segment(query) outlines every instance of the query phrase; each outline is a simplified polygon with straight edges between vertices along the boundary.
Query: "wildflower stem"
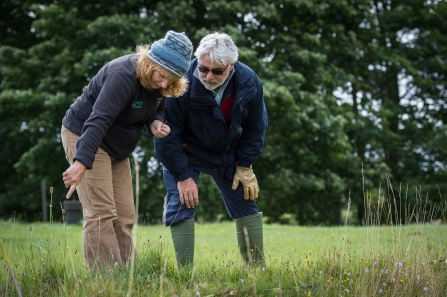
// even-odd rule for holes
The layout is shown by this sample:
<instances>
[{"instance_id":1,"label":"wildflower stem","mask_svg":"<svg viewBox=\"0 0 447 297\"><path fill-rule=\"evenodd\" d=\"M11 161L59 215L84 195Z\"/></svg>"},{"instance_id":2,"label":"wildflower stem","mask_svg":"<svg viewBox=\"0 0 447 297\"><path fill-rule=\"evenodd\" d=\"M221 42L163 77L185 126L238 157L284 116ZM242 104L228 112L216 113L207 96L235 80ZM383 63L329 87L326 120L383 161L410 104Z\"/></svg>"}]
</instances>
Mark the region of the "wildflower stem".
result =
<instances>
[{"instance_id":1,"label":"wildflower stem","mask_svg":"<svg viewBox=\"0 0 447 297\"><path fill-rule=\"evenodd\" d=\"M250 242L247 229L244 225L243 230L246 243L248 259L248 262L251 264L253 261L250 249Z\"/></svg>"},{"instance_id":2,"label":"wildflower stem","mask_svg":"<svg viewBox=\"0 0 447 297\"><path fill-rule=\"evenodd\" d=\"M9 273L13 281L16 288L17 293L19 297L22 297L19 285L18 284L17 280L14 275L13 271L8 258L6 250L3 243L2 239L0 237L0 244L3 256L9 271Z\"/></svg>"},{"instance_id":3,"label":"wildflower stem","mask_svg":"<svg viewBox=\"0 0 447 297\"><path fill-rule=\"evenodd\" d=\"M134 160L135 164L134 166L136 174L136 195L135 212L134 227L134 231L136 235L138 219L139 197L139 172L140 168L139 164L137 160ZM128 290L127 297L130 297L132 292L133 281L133 277L134 271L136 250L137 246L137 241L134 246L135 246L131 251L131 266L129 278L129 285Z\"/></svg>"}]
</instances>

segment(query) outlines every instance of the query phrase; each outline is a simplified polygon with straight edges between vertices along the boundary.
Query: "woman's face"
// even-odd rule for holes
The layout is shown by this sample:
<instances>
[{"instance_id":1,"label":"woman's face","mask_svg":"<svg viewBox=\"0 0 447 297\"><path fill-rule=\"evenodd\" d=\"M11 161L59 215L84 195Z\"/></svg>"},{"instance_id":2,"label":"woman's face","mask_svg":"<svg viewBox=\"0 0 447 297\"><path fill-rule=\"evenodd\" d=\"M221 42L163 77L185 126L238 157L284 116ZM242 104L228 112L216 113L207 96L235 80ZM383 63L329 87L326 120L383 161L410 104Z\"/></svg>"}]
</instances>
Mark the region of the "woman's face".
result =
<instances>
[{"instance_id":1,"label":"woman's face","mask_svg":"<svg viewBox=\"0 0 447 297\"><path fill-rule=\"evenodd\" d=\"M172 82L170 82L169 77L169 73L166 71L160 70L156 70L152 72L151 79L151 85L152 89L164 89L168 87Z\"/></svg>"}]
</instances>

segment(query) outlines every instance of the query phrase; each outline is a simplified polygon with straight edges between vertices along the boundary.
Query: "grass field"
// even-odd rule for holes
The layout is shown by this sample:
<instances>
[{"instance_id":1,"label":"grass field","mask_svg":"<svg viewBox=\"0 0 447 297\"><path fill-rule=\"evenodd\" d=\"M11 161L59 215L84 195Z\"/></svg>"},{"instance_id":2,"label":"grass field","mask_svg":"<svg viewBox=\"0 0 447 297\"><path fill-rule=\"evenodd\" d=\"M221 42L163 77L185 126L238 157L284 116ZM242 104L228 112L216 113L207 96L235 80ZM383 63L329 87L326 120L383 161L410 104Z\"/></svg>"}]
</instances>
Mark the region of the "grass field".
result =
<instances>
[{"instance_id":1,"label":"grass field","mask_svg":"<svg viewBox=\"0 0 447 297\"><path fill-rule=\"evenodd\" d=\"M106 270L99 273L86 270L82 250L82 225L46 224L27 224L3 220L0 224L0 235L19 286L22 296L248 296L447 296L447 226L424 223L390 226L342 227L307 227L264 224L264 248L267 263L265 267L248 267L242 263L238 250L234 223L196 224L195 265L189 269L177 269L169 228L161 226L138 226L134 232L138 253L133 270L131 265ZM0 296L18 296L4 258L2 256L2 268L0 272Z\"/></svg>"}]
</instances>

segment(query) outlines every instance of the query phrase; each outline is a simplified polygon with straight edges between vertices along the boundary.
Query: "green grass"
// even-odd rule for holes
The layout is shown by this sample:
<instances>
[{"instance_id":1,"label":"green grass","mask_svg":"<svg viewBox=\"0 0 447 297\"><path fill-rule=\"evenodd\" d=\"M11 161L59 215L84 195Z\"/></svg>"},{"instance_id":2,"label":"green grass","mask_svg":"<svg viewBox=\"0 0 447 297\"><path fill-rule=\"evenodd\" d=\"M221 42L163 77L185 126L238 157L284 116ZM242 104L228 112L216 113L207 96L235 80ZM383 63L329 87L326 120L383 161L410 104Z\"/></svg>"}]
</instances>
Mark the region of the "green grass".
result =
<instances>
[{"instance_id":1,"label":"green grass","mask_svg":"<svg viewBox=\"0 0 447 297\"><path fill-rule=\"evenodd\" d=\"M86 270L82 250L82 225L44 224L27 224L3 220L0 224L0 234L23 296L127 296L131 286L131 296L196 296L197 292L203 296L285 296L447 296L447 227L443 225L436 226L426 223L384 226L372 225L364 227L307 227L264 224L264 245L267 267L246 267L239 257L234 223L196 224L195 265L192 269L177 269L169 229L162 226L138 226L134 232L138 253L131 279L131 264L106 270L99 273ZM0 296L17 296L13 281L8 272L6 263L2 256L0 276Z\"/></svg>"}]
</instances>

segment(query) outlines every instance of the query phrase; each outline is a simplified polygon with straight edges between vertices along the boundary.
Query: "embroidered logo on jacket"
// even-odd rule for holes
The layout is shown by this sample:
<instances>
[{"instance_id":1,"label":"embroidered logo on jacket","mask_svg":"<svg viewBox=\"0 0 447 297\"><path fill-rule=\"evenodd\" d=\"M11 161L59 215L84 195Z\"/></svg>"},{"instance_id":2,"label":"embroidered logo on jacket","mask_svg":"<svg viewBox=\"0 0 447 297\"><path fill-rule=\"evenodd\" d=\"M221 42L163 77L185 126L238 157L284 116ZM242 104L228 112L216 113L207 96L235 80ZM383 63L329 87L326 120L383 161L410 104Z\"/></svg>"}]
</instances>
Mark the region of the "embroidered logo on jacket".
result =
<instances>
[{"instance_id":1,"label":"embroidered logo on jacket","mask_svg":"<svg viewBox=\"0 0 447 297\"><path fill-rule=\"evenodd\" d=\"M143 101L136 101L132 103L132 108L139 109L141 109L143 104Z\"/></svg>"}]
</instances>

